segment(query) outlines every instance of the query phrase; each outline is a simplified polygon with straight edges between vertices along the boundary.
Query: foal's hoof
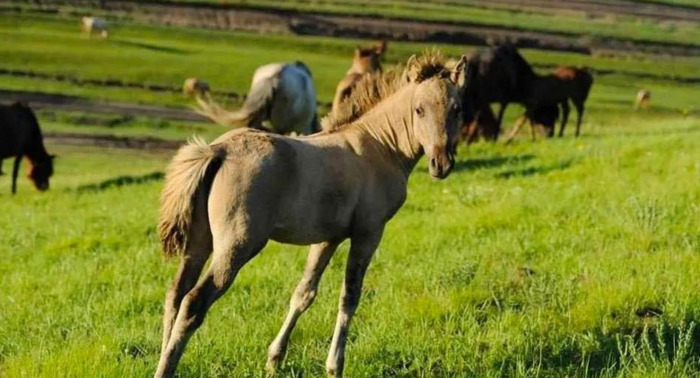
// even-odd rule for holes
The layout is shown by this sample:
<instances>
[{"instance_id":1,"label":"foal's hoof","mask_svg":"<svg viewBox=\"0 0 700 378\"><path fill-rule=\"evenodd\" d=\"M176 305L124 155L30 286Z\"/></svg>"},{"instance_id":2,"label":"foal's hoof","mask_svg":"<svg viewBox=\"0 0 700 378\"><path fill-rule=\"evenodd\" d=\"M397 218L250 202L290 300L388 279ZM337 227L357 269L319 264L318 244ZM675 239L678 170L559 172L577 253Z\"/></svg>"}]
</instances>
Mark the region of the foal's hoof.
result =
<instances>
[{"instance_id":1,"label":"foal's hoof","mask_svg":"<svg viewBox=\"0 0 700 378\"><path fill-rule=\"evenodd\" d=\"M265 368L266 372L268 376L274 376L280 363L282 359L282 355L271 355L270 357L269 355Z\"/></svg>"}]
</instances>

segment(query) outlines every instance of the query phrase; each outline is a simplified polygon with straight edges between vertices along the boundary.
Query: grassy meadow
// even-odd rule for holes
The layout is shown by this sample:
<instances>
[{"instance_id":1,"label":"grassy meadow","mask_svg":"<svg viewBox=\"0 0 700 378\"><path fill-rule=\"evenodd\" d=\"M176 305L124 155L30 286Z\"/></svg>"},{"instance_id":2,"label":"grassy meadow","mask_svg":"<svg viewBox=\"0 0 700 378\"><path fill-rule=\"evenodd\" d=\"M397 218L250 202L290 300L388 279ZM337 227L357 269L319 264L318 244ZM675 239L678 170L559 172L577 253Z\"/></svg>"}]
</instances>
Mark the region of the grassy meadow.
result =
<instances>
[{"instance_id":1,"label":"grassy meadow","mask_svg":"<svg viewBox=\"0 0 700 378\"><path fill-rule=\"evenodd\" d=\"M571 120L566 138L531 142L526 133L512 145L480 143L460 150L456 169L445 182L431 179L422 160L410 180L408 201L389 225L366 278L364 296L350 332L346 369L347 377L700 377L700 141L700 86L677 80L697 78L699 58L616 54L588 56L525 50L523 54L543 72L553 63L583 64L613 73L597 75L580 138L574 138ZM159 355L163 298L178 263L162 259L155 229L163 171L173 153L48 144L49 151L59 155L50 191L40 194L21 176L18 195L11 196L7 161L0 187L0 377L145 377L153 374ZM0 13L0 69L19 70L84 79L108 79L178 87L186 76L203 76L215 89L246 93L254 67L271 61L304 60L312 69L321 102L329 102L335 86L349 66L351 50L360 40L267 35L121 23L108 41L90 40L78 34L75 20L65 16ZM230 291L217 302L191 340L178 369L180 377L262 377L267 347L277 333L305 262L306 248L270 243L263 252L243 269ZM321 377L336 315L338 294L348 247L344 242L325 274L315 305L302 317L292 337L280 377ZM225 129L211 125L137 117L42 111L39 117L44 130L183 139L197 132L210 140ZM103 100L186 107L192 103L178 93L78 84L68 81L0 75L0 89L43 91ZM431 45L391 42L387 64L399 62ZM652 108L633 113L632 100L640 87L652 89ZM473 46L438 46L450 56L473 50ZM510 105L506 128L522 108Z\"/></svg>"}]
</instances>

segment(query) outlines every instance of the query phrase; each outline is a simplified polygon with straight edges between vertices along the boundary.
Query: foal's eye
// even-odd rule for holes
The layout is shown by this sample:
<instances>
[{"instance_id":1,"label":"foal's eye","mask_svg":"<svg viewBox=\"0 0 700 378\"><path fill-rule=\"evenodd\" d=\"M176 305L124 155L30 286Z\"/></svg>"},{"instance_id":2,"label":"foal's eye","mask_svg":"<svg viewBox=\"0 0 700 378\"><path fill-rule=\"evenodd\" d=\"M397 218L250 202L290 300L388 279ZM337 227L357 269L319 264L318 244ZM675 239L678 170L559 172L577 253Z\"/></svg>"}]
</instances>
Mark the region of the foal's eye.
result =
<instances>
[{"instance_id":1,"label":"foal's eye","mask_svg":"<svg viewBox=\"0 0 700 378\"><path fill-rule=\"evenodd\" d=\"M417 115L422 117L424 113L424 111L422 107L417 107L415 110L415 111Z\"/></svg>"}]
</instances>

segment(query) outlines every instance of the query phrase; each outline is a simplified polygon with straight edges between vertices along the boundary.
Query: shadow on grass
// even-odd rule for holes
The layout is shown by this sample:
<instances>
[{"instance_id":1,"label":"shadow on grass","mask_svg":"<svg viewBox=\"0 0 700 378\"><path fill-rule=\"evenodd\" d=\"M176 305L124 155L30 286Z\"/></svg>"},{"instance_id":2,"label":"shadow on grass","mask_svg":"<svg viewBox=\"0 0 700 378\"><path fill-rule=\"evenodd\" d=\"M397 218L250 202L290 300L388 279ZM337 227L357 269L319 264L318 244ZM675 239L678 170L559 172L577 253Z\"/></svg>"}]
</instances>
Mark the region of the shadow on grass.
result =
<instances>
[{"instance_id":1,"label":"shadow on grass","mask_svg":"<svg viewBox=\"0 0 700 378\"><path fill-rule=\"evenodd\" d=\"M162 46L140 42L129 41L121 40L115 40L111 43L129 47L133 47L145 49L153 51L169 53L173 54L184 55L189 54L186 50L175 48Z\"/></svg>"},{"instance_id":2,"label":"shadow on grass","mask_svg":"<svg viewBox=\"0 0 700 378\"><path fill-rule=\"evenodd\" d=\"M545 166L531 167L521 169L517 169L507 170L494 175L498 178L503 179L507 179L519 177L527 177L540 174L543 174L555 171L567 169L573 164L573 159Z\"/></svg>"},{"instance_id":3,"label":"shadow on grass","mask_svg":"<svg viewBox=\"0 0 700 378\"><path fill-rule=\"evenodd\" d=\"M468 159L463 161L456 162L452 172L456 172L464 170L473 170L495 168L507 164L519 164L527 162L533 159L535 156L531 154L523 154L521 155L499 156L487 158Z\"/></svg>"},{"instance_id":4,"label":"shadow on grass","mask_svg":"<svg viewBox=\"0 0 700 378\"><path fill-rule=\"evenodd\" d=\"M115 177L98 183L82 185L74 189L78 192L95 192L117 187L147 183L149 182L162 180L164 176L164 172L153 172L149 174L138 176L133 176L127 175Z\"/></svg>"}]
</instances>

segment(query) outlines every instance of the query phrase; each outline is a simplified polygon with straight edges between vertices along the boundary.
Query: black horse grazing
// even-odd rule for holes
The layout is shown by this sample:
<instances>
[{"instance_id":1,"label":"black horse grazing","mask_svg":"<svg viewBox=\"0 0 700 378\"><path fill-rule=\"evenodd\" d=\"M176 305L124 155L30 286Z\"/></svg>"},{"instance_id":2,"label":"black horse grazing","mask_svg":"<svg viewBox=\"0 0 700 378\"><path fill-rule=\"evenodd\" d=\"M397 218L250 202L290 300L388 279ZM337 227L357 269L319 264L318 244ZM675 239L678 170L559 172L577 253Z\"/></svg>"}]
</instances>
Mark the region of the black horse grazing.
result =
<instances>
[{"instance_id":1,"label":"black horse grazing","mask_svg":"<svg viewBox=\"0 0 700 378\"><path fill-rule=\"evenodd\" d=\"M22 157L26 157L30 165L28 175L38 190L43 191L49 189L49 178L53 173L53 156L48 154L44 146L42 137L38 122L32 110L26 105L19 103L15 103L11 105L0 105L0 164L4 158L15 158L12 175L12 194L16 193L16 182Z\"/></svg>"},{"instance_id":2,"label":"black horse grazing","mask_svg":"<svg viewBox=\"0 0 700 378\"><path fill-rule=\"evenodd\" d=\"M506 107L511 102L519 102L520 89L521 85L519 75L522 67L518 67L518 52L514 45L506 43L492 48L479 50L470 56L467 71L468 83L463 95L463 118L465 126L470 125L473 121L477 120L477 128L473 130L483 135L496 136L488 139L496 139L500 133L500 128ZM491 111L489 105L494 102L500 104L500 108L494 122L479 122L479 115L489 115ZM491 121L491 116L485 120ZM492 127L496 129L484 130Z\"/></svg>"}]
</instances>

